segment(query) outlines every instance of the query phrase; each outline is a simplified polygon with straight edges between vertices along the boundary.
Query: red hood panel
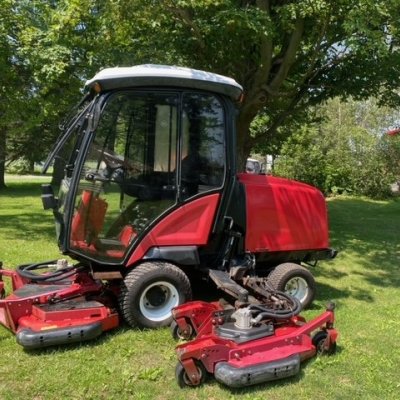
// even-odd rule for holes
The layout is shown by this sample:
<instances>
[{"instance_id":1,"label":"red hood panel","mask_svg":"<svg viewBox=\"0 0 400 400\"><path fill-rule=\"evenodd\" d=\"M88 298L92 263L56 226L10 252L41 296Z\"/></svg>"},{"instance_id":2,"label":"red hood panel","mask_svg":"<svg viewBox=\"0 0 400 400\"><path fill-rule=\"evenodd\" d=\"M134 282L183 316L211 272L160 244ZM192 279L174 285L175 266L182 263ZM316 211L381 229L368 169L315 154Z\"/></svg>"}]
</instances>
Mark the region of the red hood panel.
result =
<instances>
[{"instance_id":1,"label":"red hood panel","mask_svg":"<svg viewBox=\"0 0 400 400\"><path fill-rule=\"evenodd\" d=\"M312 249L325 249L329 247L328 238L328 225L325 199L319 190L306 184L281 178L264 175L238 174L239 181L245 186L246 196L246 210L247 220L245 244L246 250L251 252L307 250Z\"/></svg>"}]
</instances>

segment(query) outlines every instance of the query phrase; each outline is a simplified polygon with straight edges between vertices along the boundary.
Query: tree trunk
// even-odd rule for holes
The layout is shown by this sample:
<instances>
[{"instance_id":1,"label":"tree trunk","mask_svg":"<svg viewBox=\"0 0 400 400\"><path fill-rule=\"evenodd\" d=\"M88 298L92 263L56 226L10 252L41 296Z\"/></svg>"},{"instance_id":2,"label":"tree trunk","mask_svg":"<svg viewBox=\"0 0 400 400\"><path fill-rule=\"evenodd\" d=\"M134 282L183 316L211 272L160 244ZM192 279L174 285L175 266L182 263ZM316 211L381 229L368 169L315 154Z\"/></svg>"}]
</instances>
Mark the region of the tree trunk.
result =
<instances>
[{"instance_id":1,"label":"tree trunk","mask_svg":"<svg viewBox=\"0 0 400 400\"><path fill-rule=\"evenodd\" d=\"M247 147L249 146L241 145L243 146L238 146L236 153L237 159L237 168L238 172L245 172L246 168L246 162L250 155L251 150L252 149Z\"/></svg>"},{"instance_id":2,"label":"tree trunk","mask_svg":"<svg viewBox=\"0 0 400 400\"><path fill-rule=\"evenodd\" d=\"M246 161L250 154L253 147L253 141L250 135L250 125L254 116L249 116L244 113L240 113L237 119L237 133L236 131L237 136L236 140L237 144L236 155L237 153L237 166L238 172L244 172L246 168Z\"/></svg>"},{"instance_id":3,"label":"tree trunk","mask_svg":"<svg viewBox=\"0 0 400 400\"><path fill-rule=\"evenodd\" d=\"M6 148L6 133L4 129L2 132L0 130L0 190L5 188L6 187L5 182L5 168Z\"/></svg>"},{"instance_id":4,"label":"tree trunk","mask_svg":"<svg viewBox=\"0 0 400 400\"><path fill-rule=\"evenodd\" d=\"M32 174L34 173L34 161L29 159L28 162L29 160L29 173Z\"/></svg>"}]
</instances>

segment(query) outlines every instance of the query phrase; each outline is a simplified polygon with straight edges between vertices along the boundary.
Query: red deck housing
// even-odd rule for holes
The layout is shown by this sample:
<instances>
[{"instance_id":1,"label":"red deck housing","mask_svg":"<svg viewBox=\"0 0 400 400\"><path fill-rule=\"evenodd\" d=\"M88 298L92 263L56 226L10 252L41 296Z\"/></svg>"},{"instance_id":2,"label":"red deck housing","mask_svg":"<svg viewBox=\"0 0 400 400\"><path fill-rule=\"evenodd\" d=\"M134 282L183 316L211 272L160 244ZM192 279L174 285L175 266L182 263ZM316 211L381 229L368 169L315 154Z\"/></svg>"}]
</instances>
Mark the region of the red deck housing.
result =
<instances>
[{"instance_id":1,"label":"red deck housing","mask_svg":"<svg viewBox=\"0 0 400 400\"><path fill-rule=\"evenodd\" d=\"M325 312L308 322L299 315L280 321L274 321L274 331L262 337L241 341L234 337L229 338L221 336L217 328L226 324L226 316L221 305L217 303L208 303L196 301L176 307L172 312L182 334L188 333L196 339L176 346L176 351L179 361L177 370L184 371L184 385L191 386L198 386L205 380L204 371L214 375L217 381L233 388L238 388L283 378L294 375L299 372L301 362L314 356L320 351L329 354L335 350L338 333L333 326L335 320L333 303L329 304ZM322 334L325 339L318 344L314 343L314 338ZM178 384L182 385L177 374ZM260 329L255 326L251 329Z\"/></svg>"}]
</instances>

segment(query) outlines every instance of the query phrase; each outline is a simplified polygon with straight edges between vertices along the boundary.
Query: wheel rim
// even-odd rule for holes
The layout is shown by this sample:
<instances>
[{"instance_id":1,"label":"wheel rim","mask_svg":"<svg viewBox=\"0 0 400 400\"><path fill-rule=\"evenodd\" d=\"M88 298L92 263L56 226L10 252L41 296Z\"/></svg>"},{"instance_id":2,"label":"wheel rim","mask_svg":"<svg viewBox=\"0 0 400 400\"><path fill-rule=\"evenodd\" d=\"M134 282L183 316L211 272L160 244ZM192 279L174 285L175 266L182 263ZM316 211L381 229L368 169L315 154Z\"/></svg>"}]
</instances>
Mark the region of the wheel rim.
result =
<instances>
[{"instance_id":1,"label":"wheel rim","mask_svg":"<svg viewBox=\"0 0 400 400\"><path fill-rule=\"evenodd\" d=\"M177 329L176 334L179 340L188 340L192 337L193 333L193 328L191 324L189 324L187 325L187 329L186 331L182 331L178 326Z\"/></svg>"},{"instance_id":2,"label":"wheel rim","mask_svg":"<svg viewBox=\"0 0 400 400\"><path fill-rule=\"evenodd\" d=\"M199 386L204 380L204 369L198 366L200 365L196 364L196 368L199 375L199 383L197 384L193 384L190 379L182 365L182 367L181 378L185 386Z\"/></svg>"},{"instance_id":3,"label":"wheel rim","mask_svg":"<svg viewBox=\"0 0 400 400\"><path fill-rule=\"evenodd\" d=\"M320 331L314 336L313 340L313 344L314 344L316 348L317 354L321 355L325 353L326 352L325 345L327 338L327 333L322 331Z\"/></svg>"},{"instance_id":4,"label":"wheel rim","mask_svg":"<svg viewBox=\"0 0 400 400\"><path fill-rule=\"evenodd\" d=\"M321 339L319 342L318 342L316 347L317 353L317 354L321 354L325 353L325 350L326 352L324 345L325 347L326 338Z\"/></svg>"},{"instance_id":5,"label":"wheel rim","mask_svg":"<svg viewBox=\"0 0 400 400\"><path fill-rule=\"evenodd\" d=\"M297 298L303 304L308 294L308 285L307 281L303 278L299 277L293 277L286 283L284 291L288 294L293 296Z\"/></svg>"},{"instance_id":6,"label":"wheel rim","mask_svg":"<svg viewBox=\"0 0 400 400\"><path fill-rule=\"evenodd\" d=\"M179 303L179 295L178 291L174 285L165 281L159 281L161 282L156 282L147 287L140 296L139 305L140 310L144 317L153 321L161 321L170 317L172 308L176 307Z\"/></svg>"}]
</instances>

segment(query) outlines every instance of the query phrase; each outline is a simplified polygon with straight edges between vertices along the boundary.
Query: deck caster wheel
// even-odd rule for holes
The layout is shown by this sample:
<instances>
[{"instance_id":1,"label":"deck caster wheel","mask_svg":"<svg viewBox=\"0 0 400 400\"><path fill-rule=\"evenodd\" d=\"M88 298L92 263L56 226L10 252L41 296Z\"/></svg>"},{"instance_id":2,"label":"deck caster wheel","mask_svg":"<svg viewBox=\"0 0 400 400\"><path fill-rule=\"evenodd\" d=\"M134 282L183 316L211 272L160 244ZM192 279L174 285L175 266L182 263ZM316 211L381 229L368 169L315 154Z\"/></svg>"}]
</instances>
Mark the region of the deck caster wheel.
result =
<instances>
[{"instance_id":1,"label":"deck caster wheel","mask_svg":"<svg viewBox=\"0 0 400 400\"><path fill-rule=\"evenodd\" d=\"M188 341L194 338L195 336L195 332L193 327L191 323L188 323L187 328L186 330L181 330L181 329L176 322L177 321L173 321L170 326L172 337L176 340L183 340Z\"/></svg>"},{"instance_id":2,"label":"deck caster wheel","mask_svg":"<svg viewBox=\"0 0 400 400\"><path fill-rule=\"evenodd\" d=\"M315 280L313 276L306 268L294 263L283 263L274 268L272 272L268 276L268 282L277 290L282 291L297 298L304 308L308 307L312 302L315 296Z\"/></svg>"},{"instance_id":3,"label":"deck caster wheel","mask_svg":"<svg viewBox=\"0 0 400 400\"><path fill-rule=\"evenodd\" d=\"M200 376L199 382L197 384L193 384L189 378L183 366L180 362L177 363L175 372L175 376L178 384L180 388L191 387L196 387L202 385L205 381L207 376L207 372L204 367L200 362L196 361L195 360L195 364L197 369Z\"/></svg>"},{"instance_id":4,"label":"deck caster wheel","mask_svg":"<svg viewBox=\"0 0 400 400\"><path fill-rule=\"evenodd\" d=\"M119 298L120 309L123 317L128 324L133 327L150 328L156 328L170 325L172 321L172 315L171 310L175 307L191 299L191 288L189 280L185 273L180 269L172 264L164 262L146 262L139 265L127 274L121 285L121 292Z\"/></svg>"},{"instance_id":5,"label":"deck caster wheel","mask_svg":"<svg viewBox=\"0 0 400 400\"><path fill-rule=\"evenodd\" d=\"M331 355L335 353L336 351L337 346L336 342L331 343L328 349L325 345L328 335L326 331L319 331L313 336L312 341L313 345L315 346L317 351L317 355Z\"/></svg>"}]
</instances>

